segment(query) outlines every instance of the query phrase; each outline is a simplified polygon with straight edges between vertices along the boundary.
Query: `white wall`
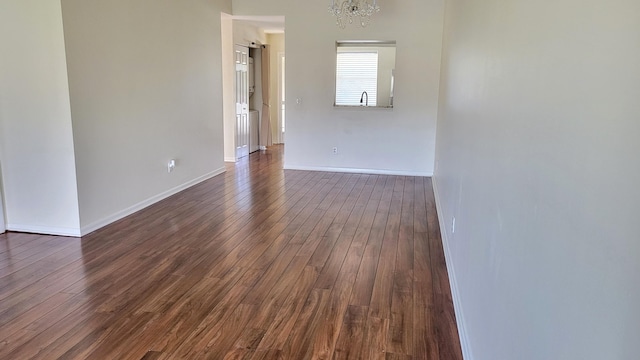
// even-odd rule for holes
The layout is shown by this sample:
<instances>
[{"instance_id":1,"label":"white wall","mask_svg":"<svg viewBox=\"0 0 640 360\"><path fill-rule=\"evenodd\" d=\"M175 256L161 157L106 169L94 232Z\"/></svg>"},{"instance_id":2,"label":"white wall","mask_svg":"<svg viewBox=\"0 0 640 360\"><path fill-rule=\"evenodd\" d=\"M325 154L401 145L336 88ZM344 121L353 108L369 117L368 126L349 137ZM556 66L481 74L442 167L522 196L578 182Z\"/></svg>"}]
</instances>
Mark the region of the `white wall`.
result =
<instances>
[{"instance_id":1,"label":"white wall","mask_svg":"<svg viewBox=\"0 0 640 360\"><path fill-rule=\"evenodd\" d=\"M640 223L637 218L640 213L640 120L640 21L640 2L624 0L600 1L561 0L548 2L450 0L447 9L437 153L436 185L452 280L457 293L457 315L466 336L466 359L506 360L515 359L637 359L640 352ZM452 217L457 218L453 234Z\"/></svg>"},{"instance_id":2,"label":"white wall","mask_svg":"<svg viewBox=\"0 0 640 360\"><path fill-rule=\"evenodd\" d=\"M347 170L360 169L371 172L430 175L433 171L443 17L443 0L413 0L402 2L381 2L382 9L367 28L350 26L343 30L337 27L334 19L327 12L328 2L304 2L289 0L254 1L250 0L234 0L234 15L284 15L286 19L287 126L285 168L338 169ZM397 40L396 87L395 109L338 109L333 107L335 79L335 40ZM339 148L339 155L331 154L334 146ZM296 105L296 99L302 102Z\"/></svg>"},{"instance_id":3,"label":"white wall","mask_svg":"<svg viewBox=\"0 0 640 360\"><path fill-rule=\"evenodd\" d=\"M84 233L93 230L193 184L223 171L223 126L221 28L221 12L230 12L230 1L196 0L187 2L143 0L138 1L116 0L109 1L63 0L63 13L77 166L81 222ZM177 166L173 173L167 174L167 160L176 158Z\"/></svg>"},{"instance_id":4,"label":"white wall","mask_svg":"<svg viewBox=\"0 0 640 360\"><path fill-rule=\"evenodd\" d=\"M0 146L7 226L9 230L68 235L80 235L80 228L73 142L61 10L59 0L2 0L0 4L0 44L2 51L0 58L0 121L1 133Z\"/></svg>"},{"instance_id":5,"label":"white wall","mask_svg":"<svg viewBox=\"0 0 640 360\"><path fill-rule=\"evenodd\" d=\"M395 68L395 47L382 47L378 49L378 71L377 102L378 106L386 106L390 104L391 82L392 74Z\"/></svg>"}]
</instances>

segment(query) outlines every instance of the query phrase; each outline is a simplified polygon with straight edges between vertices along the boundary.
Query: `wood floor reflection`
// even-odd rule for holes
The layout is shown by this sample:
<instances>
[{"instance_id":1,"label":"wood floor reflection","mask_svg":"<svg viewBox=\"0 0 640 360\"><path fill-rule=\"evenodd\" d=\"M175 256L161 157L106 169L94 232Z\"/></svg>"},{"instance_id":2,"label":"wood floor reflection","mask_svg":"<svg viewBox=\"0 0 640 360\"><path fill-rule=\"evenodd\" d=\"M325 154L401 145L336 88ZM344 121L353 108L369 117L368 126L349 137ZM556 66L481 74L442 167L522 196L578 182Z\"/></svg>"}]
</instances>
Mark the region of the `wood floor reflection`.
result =
<instances>
[{"instance_id":1,"label":"wood floor reflection","mask_svg":"<svg viewBox=\"0 0 640 360\"><path fill-rule=\"evenodd\" d=\"M236 164L227 165L227 172L80 239L16 233L0 235L0 359L311 359L462 359L430 178L282 170L283 146L274 146Z\"/></svg>"}]
</instances>

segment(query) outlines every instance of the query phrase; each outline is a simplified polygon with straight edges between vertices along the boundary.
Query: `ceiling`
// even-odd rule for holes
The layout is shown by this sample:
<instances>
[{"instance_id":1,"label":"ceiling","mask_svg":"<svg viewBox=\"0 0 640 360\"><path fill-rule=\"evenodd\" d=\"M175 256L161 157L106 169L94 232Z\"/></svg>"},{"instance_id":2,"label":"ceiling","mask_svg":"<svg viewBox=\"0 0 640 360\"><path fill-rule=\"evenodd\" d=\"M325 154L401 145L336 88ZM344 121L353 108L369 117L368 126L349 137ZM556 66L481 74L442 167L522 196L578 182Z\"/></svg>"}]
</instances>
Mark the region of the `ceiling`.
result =
<instances>
[{"instance_id":1,"label":"ceiling","mask_svg":"<svg viewBox=\"0 0 640 360\"><path fill-rule=\"evenodd\" d=\"M260 29L266 33L284 33L285 27L285 16L233 16L234 20L243 22L256 27Z\"/></svg>"}]
</instances>

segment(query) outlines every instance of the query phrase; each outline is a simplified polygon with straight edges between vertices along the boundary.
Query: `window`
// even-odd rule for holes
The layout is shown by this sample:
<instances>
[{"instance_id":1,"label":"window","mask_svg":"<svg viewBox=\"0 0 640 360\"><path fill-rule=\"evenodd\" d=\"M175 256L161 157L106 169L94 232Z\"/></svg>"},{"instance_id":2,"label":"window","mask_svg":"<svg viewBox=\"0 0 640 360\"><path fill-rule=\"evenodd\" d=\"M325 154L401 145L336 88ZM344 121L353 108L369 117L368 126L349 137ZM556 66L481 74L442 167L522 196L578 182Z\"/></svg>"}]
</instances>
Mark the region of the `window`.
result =
<instances>
[{"instance_id":1,"label":"window","mask_svg":"<svg viewBox=\"0 0 640 360\"><path fill-rule=\"evenodd\" d=\"M377 100L378 56L378 52L367 51L347 52L337 51L336 80L336 101L335 105L368 106L376 106Z\"/></svg>"}]
</instances>

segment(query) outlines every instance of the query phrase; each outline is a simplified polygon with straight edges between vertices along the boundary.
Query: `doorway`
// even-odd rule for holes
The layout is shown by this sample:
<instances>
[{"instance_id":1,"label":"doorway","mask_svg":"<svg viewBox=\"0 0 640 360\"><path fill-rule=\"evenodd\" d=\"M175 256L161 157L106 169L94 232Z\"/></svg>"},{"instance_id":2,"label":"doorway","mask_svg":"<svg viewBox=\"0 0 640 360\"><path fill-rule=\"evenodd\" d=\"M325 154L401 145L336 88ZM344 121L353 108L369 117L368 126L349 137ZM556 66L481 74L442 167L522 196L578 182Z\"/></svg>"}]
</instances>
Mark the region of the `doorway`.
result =
<instances>
[{"instance_id":1,"label":"doorway","mask_svg":"<svg viewBox=\"0 0 640 360\"><path fill-rule=\"evenodd\" d=\"M223 69L223 108L224 158L226 162L235 162L259 149L264 150L273 143L280 143L284 141L282 134L283 122L281 118L284 108L283 88L284 64L280 61L284 55L284 16L249 16L221 14ZM253 57L253 74L250 70ZM253 90L251 86L251 75L253 76ZM243 83L237 86L238 80ZM246 77L248 84L244 83Z\"/></svg>"}]
</instances>

